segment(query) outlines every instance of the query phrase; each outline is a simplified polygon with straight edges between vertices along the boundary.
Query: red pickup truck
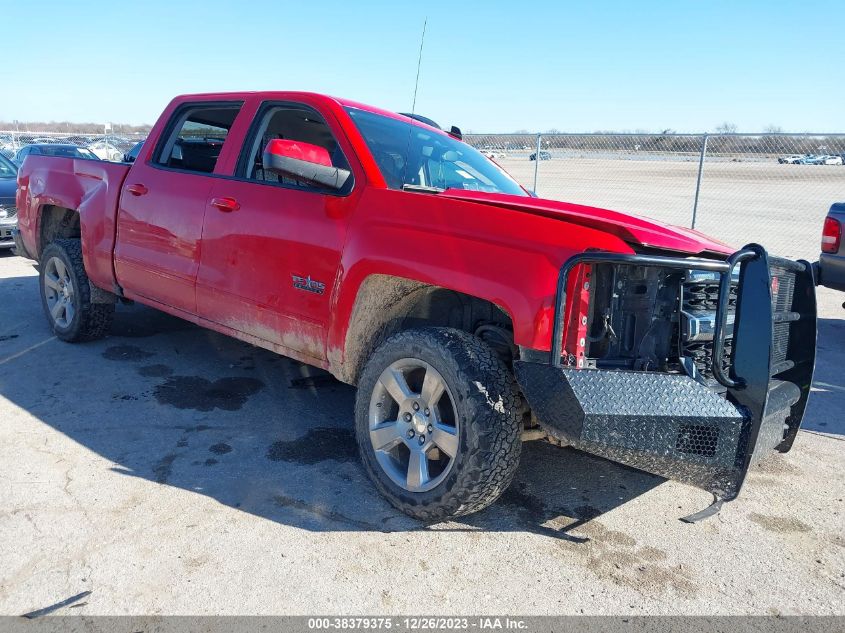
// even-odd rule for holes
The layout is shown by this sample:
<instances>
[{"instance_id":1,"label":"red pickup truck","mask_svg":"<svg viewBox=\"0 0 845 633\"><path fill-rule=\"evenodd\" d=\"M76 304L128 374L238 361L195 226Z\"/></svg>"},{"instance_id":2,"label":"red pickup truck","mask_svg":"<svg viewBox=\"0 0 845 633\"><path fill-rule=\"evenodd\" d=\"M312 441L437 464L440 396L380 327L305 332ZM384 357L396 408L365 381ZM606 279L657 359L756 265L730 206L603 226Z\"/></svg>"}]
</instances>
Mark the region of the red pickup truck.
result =
<instances>
[{"instance_id":1,"label":"red pickup truck","mask_svg":"<svg viewBox=\"0 0 845 633\"><path fill-rule=\"evenodd\" d=\"M810 264L775 258L756 244L735 251L696 232L602 209L536 198L488 158L450 134L415 119L346 100L295 91L181 96L167 106L133 165L52 157L28 157L18 176L18 252L39 261L43 308L56 337L73 343L106 335L117 301L138 301L201 325L322 368L358 388L355 423L362 461L375 486L399 509L427 521L475 512L493 502L507 487L517 467L523 437L546 434L588 452L704 488L723 500L736 497L751 463L773 450L789 451L801 423L810 389L815 357L815 292Z\"/></svg>"}]
</instances>

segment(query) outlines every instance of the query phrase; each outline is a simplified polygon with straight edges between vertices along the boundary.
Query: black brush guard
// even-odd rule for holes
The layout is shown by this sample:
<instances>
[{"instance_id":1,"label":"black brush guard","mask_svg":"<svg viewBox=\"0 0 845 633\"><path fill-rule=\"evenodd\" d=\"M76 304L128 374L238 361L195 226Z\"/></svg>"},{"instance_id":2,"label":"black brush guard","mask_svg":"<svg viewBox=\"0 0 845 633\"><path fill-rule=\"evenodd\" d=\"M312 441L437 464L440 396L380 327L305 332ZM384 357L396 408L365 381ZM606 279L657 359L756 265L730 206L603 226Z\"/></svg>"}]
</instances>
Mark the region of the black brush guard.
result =
<instances>
[{"instance_id":1,"label":"black brush guard","mask_svg":"<svg viewBox=\"0 0 845 633\"><path fill-rule=\"evenodd\" d=\"M774 450L789 451L802 421L810 390L815 360L816 336L816 301L812 265L769 256L760 245L751 244L730 256L727 261L597 252L578 253L561 266L558 282L550 359L526 351L515 364L516 377L539 422L553 435L589 452L657 475L698 486L727 501L736 498L750 465ZM684 374L621 370L583 369L567 366L563 358L563 336L568 276L578 265L603 263L711 271L721 275L713 345L713 375L727 390L722 395ZM727 374L722 368L731 274L735 266L740 266L734 327L732 363ZM794 285L790 305L781 305L780 296L772 297L773 271ZM787 348L774 353L775 342Z\"/></svg>"}]
</instances>

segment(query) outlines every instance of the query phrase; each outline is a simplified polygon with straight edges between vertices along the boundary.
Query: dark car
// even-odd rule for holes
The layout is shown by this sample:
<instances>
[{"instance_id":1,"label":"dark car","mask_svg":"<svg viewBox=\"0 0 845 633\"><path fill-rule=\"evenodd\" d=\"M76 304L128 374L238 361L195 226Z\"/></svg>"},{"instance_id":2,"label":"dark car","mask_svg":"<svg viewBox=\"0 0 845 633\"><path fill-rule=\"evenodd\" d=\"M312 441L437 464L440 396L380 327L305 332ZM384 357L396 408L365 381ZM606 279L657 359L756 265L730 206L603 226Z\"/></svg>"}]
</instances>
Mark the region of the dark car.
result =
<instances>
[{"instance_id":1,"label":"dark car","mask_svg":"<svg viewBox=\"0 0 845 633\"><path fill-rule=\"evenodd\" d=\"M542 161L547 160L551 160L552 157L550 152L541 150L539 153L539 159ZM535 152L530 154L529 159L531 161L537 160L537 153Z\"/></svg>"},{"instance_id":2,"label":"dark car","mask_svg":"<svg viewBox=\"0 0 845 633\"><path fill-rule=\"evenodd\" d=\"M845 244L842 239L843 229L845 222L845 203L833 203L824 222L823 228L818 272L819 284L835 289L845 291Z\"/></svg>"},{"instance_id":3,"label":"dark car","mask_svg":"<svg viewBox=\"0 0 845 633\"><path fill-rule=\"evenodd\" d=\"M134 162L137 158L143 146L144 141L139 141L128 152L124 154L123 162Z\"/></svg>"},{"instance_id":4,"label":"dark car","mask_svg":"<svg viewBox=\"0 0 845 633\"><path fill-rule=\"evenodd\" d=\"M13 235L12 231L17 227L17 209L15 205L17 167L8 159L0 153L0 249L4 250L14 246Z\"/></svg>"},{"instance_id":5,"label":"dark car","mask_svg":"<svg viewBox=\"0 0 845 633\"><path fill-rule=\"evenodd\" d=\"M52 156L57 157L79 158L95 160L100 160L91 150L66 144L57 143L25 145L17 152L13 160L17 165L21 165L26 157L30 155Z\"/></svg>"}]
</instances>

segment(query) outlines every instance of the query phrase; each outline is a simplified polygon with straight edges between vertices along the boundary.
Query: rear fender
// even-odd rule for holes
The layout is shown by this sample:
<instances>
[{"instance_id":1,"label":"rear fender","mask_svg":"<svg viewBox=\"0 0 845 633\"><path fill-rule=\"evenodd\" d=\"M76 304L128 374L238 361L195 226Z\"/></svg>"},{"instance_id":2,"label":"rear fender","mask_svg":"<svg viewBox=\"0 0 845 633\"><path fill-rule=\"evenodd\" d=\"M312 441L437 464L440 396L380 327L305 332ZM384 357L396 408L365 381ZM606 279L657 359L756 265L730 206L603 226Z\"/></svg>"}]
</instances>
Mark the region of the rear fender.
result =
<instances>
[{"instance_id":1,"label":"rear fender","mask_svg":"<svg viewBox=\"0 0 845 633\"><path fill-rule=\"evenodd\" d=\"M79 213L84 265L91 281L96 286L111 290L114 286L113 254L115 239L116 216L120 190L129 169L128 165L103 161L49 157L29 157L25 163L26 172L19 182L26 188L25 201L27 212L23 214L21 232L27 248L33 255L38 256L45 245L41 243L43 213L47 207L59 207Z\"/></svg>"}]
</instances>

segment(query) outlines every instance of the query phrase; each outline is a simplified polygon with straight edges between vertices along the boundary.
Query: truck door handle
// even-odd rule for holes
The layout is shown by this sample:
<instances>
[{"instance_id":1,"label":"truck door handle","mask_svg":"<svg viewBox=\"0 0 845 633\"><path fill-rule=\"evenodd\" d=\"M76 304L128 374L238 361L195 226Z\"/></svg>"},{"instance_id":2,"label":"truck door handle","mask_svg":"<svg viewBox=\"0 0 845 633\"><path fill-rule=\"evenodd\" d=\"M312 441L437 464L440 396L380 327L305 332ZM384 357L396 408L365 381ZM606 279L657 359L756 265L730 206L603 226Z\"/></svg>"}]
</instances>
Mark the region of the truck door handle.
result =
<instances>
[{"instance_id":1,"label":"truck door handle","mask_svg":"<svg viewBox=\"0 0 845 633\"><path fill-rule=\"evenodd\" d=\"M210 204L222 212L231 212L240 209L240 204L234 198L228 197L216 197L211 200Z\"/></svg>"},{"instance_id":2,"label":"truck door handle","mask_svg":"<svg viewBox=\"0 0 845 633\"><path fill-rule=\"evenodd\" d=\"M131 194L135 196L140 196L144 195L148 193L148 188L142 184L133 184L126 187L127 191Z\"/></svg>"}]
</instances>

